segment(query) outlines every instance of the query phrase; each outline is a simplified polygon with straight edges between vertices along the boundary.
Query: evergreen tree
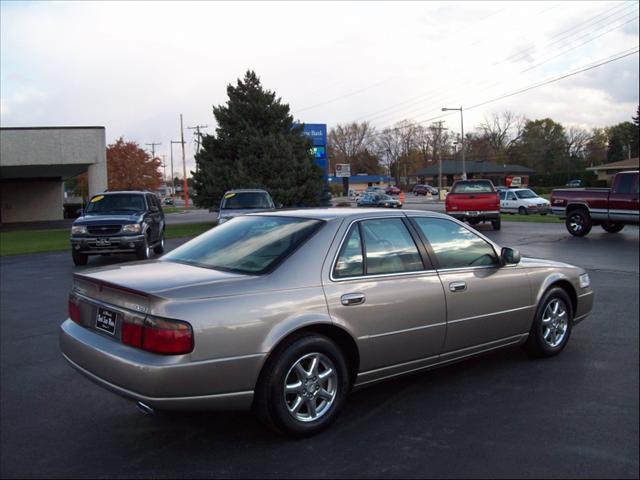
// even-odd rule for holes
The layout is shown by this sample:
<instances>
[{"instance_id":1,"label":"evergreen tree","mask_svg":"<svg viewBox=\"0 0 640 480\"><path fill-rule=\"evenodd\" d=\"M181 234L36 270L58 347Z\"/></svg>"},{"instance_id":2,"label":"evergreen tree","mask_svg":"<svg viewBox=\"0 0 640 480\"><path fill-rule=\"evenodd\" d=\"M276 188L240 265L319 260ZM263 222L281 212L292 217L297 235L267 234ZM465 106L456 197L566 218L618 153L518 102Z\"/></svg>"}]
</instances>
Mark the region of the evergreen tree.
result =
<instances>
[{"instance_id":1,"label":"evergreen tree","mask_svg":"<svg viewBox=\"0 0 640 480\"><path fill-rule=\"evenodd\" d=\"M224 192L231 189L246 188L263 188L270 192L276 204L280 202L284 206L314 206L319 204L323 188L322 169L314 163L311 141L304 136L302 125L294 124L288 104L284 104L273 92L263 88L259 79L253 71L247 71L243 80L238 79L236 86L227 86L228 102L212 109L217 123L215 135L204 135L201 151L196 155L198 170L193 175L196 194L194 199L197 205L203 207L218 206Z\"/></svg>"}]
</instances>

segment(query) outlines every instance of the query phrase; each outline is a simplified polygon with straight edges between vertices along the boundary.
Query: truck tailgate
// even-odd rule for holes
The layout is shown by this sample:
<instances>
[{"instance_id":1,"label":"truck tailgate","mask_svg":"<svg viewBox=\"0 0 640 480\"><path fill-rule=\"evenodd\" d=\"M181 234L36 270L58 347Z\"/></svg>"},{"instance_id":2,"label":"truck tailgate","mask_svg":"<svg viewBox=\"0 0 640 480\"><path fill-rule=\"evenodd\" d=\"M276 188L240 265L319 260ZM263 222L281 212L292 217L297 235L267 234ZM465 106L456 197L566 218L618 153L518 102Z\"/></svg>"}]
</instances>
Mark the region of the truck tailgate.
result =
<instances>
[{"instance_id":1,"label":"truck tailgate","mask_svg":"<svg viewBox=\"0 0 640 480\"><path fill-rule=\"evenodd\" d=\"M494 211L499 210L499 204L498 195L494 193L456 194L451 192L447 197L447 211Z\"/></svg>"}]
</instances>

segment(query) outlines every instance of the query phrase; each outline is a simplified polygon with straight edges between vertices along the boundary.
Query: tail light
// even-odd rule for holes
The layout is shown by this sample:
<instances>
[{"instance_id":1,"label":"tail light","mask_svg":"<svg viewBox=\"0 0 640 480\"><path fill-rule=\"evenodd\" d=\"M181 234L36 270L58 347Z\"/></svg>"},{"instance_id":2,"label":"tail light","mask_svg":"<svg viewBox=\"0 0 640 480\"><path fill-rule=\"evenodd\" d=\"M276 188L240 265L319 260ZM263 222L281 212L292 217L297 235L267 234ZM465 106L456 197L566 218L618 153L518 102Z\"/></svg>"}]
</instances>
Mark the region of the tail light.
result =
<instances>
[{"instance_id":1,"label":"tail light","mask_svg":"<svg viewBox=\"0 0 640 480\"><path fill-rule=\"evenodd\" d=\"M68 308L69 318L76 323L81 324L81 314L80 309L76 302L77 298L70 294L68 302Z\"/></svg>"},{"instance_id":2,"label":"tail light","mask_svg":"<svg viewBox=\"0 0 640 480\"><path fill-rule=\"evenodd\" d=\"M122 343L151 352L162 354L183 354L190 353L194 348L192 327L187 323L182 321L161 319L149 316L143 321L130 321L127 319L123 322L122 333Z\"/></svg>"}]
</instances>

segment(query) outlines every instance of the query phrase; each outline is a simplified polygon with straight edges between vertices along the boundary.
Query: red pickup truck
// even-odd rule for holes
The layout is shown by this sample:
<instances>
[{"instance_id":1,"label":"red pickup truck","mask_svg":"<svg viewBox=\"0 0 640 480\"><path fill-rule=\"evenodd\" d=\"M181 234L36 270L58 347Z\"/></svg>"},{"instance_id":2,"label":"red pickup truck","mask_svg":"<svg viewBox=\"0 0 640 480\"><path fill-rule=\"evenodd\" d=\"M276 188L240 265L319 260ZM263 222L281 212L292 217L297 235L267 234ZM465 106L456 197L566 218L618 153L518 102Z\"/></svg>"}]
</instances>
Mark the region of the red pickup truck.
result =
<instances>
[{"instance_id":1,"label":"red pickup truck","mask_svg":"<svg viewBox=\"0 0 640 480\"><path fill-rule=\"evenodd\" d=\"M567 229L573 236L584 236L588 234L594 225L601 225L604 230L609 233L616 233L622 230L625 224L639 224L639 171L629 171L615 174L611 188L556 189L552 191L550 201L553 214L565 219Z\"/></svg>"},{"instance_id":2,"label":"red pickup truck","mask_svg":"<svg viewBox=\"0 0 640 480\"><path fill-rule=\"evenodd\" d=\"M500 202L499 195L493 184L490 180L462 180L454 182L451 191L446 197L445 203L446 213L460 220L469 222L472 226L480 222L490 221L494 230L500 230L501 226L500 213Z\"/></svg>"}]
</instances>

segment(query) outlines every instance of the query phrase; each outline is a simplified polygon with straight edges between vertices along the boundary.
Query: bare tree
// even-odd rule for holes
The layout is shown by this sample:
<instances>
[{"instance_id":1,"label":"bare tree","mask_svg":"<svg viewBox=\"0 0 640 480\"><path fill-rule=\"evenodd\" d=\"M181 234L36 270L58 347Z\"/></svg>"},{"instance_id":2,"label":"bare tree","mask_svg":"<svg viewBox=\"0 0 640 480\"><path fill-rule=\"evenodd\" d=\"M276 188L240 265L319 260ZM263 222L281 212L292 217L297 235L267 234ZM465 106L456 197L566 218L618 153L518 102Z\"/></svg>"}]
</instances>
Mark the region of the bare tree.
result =
<instances>
[{"instance_id":1,"label":"bare tree","mask_svg":"<svg viewBox=\"0 0 640 480\"><path fill-rule=\"evenodd\" d=\"M352 170L357 170L359 166L357 164L362 157L371 157L371 152L374 151L376 130L367 122L358 123L356 122L343 125L339 124L334 128L329 131L328 138L329 157L331 163L330 168L336 164L341 163L345 163L352 164Z\"/></svg>"},{"instance_id":2,"label":"bare tree","mask_svg":"<svg viewBox=\"0 0 640 480\"><path fill-rule=\"evenodd\" d=\"M414 122L407 120L402 120L392 127L384 130L378 139L378 150L383 158L383 162L391 174L394 170L397 184L401 186L401 177L407 173L402 167L406 170L406 165L417 148L420 131L419 125Z\"/></svg>"},{"instance_id":3,"label":"bare tree","mask_svg":"<svg viewBox=\"0 0 640 480\"><path fill-rule=\"evenodd\" d=\"M479 128L483 137L485 137L496 154L500 154L506 152L521 137L526 120L524 117L515 114L509 111L505 111L500 114L492 113L490 118L485 117Z\"/></svg>"},{"instance_id":4,"label":"bare tree","mask_svg":"<svg viewBox=\"0 0 640 480\"><path fill-rule=\"evenodd\" d=\"M589 140L590 140L591 134L583 128L577 127L570 127L567 132L567 139L568 153L571 157L580 158L584 158L585 154L585 149Z\"/></svg>"}]
</instances>

